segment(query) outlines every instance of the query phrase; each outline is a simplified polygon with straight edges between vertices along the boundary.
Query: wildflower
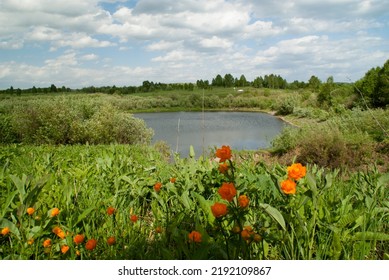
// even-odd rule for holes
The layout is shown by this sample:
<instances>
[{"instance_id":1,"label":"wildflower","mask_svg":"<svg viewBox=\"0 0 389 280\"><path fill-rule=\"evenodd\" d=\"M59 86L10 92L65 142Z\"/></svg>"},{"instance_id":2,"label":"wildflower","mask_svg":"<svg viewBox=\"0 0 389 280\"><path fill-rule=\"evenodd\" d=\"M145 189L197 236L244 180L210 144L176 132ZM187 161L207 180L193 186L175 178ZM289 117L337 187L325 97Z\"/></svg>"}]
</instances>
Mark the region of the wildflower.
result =
<instances>
[{"instance_id":1,"label":"wildflower","mask_svg":"<svg viewBox=\"0 0 389 280\"><path fill-rule=\"evenodd\" d=\"M1 230L1 234L4 236L7 235L10 231L9 227L5 227Z\"/></svg>"},{"instance_id":2,"label":"wildflower","mask_svg":"<svg viewBox=\"0 0 389 280\"><path fill-rule=\"evenodd\" d=\"M90 250L94 250L96 248L97 242L95 239L92 239L88 240L85 246L86 249L92 251Z\"/></svg>"},{"instance_id":3,"label":"wildflower","mask_svg":"<svg viewBox=\"0 0 389 280\"><path fill-rule=\"evenodd\" d=\"M213 214L216 218L219 218L226 215L227 213L227 205L225 204L216 202L212 207L211 205L211 210Z\"/></svg>"},{"instance_id":4,"label":"wildflower","mask_svg":"<svg viewBox=\"0 0 389 280\"><path fill-rule=\"evenodd\" d=\"M242 238L245 240L249 240L254 234L253 230L251 226L245 226L241 233Z\"/></svg>"},{"instance_id":5,"label":"wildflower","mask_svg":"<svg viewBox=\"0 0 389 280\"><path fill-rule=\"evenodd\" d=\"M77 234L73 239L74 243L79 244L83 243L84 241L84 235L80 234Z\"/></svg>"},{"instance_id":6,"label":"wildflower","mask_svg":"<svg viewBox=\"0 0 389 280\"><path fill-rule=\"evenodd\" d=\"M31 207L29 207L29 209L28 207L26 211L27 213L27 214L31 216L31 214L32 216L35 211L35 209Z\"/></svg>"},{"instance_id":7,"label":"wildflower","mask_svg":"<svg viewBox=\"0 0 389 280\"><path fill-rule=\"evenodd\" d=\"M298 180L302 178L306 175L306 167L302 166L300 163L296 163L289 166L287 167L288 177L288 178L296 180Z\"/></svg>"},{"instance_id":8,"label":"wildflower","mask_svg":"<svg viewBox=\"0 0 389 280\"><path fill-rule=\"evenodd\" d=\"M66 254L69 249L69 246L67 245L62 245L61 248L61 252L64 254Z\"/></svg>"},{"instance_id":9,"label":"wildflower","mask_svg":"<svg viewBox=\"0 0 389 280\"><path fill-rule=\"evenodd\" d=\"M216 157L220 158L220 162L224 162L231 159L231 150L229 146L227 146L223 145L221 148L216 150Z\"/></svg>"},{"instance_id":10,"label":"wildflower","mask_svg":"<svg viewBox=\"0 0 389 280\"><path fill-rule=\"evenodd\" d=\"M288 179L281 182L281 190L286 194L295 194L296 192L296 184L293 180L289 179Z\"/></svg>"},{"instance_id":11,"label":"wildflower","mask_svg":"<svg viewBox=\"0 0 389 280\"><path fill-rule=\"evenodd\" d=\"M27 241L28 245L32 245L34 243L34 239L32 238Z\"/></svg>"},{"instance_id":12,"label":"wildflower","mask_svg":"<svg viewBox=\"0 0 389 280\"><path fill-rule=\"evenodd\" d=\"M161 182L157 182L154 186L154 190L157 192L159 192L162 186L162 183Z\"/></svg>"},{"instance_id":13,"label":"wildflower","mask_svg":"<svg viewBox=\"0 0 389 280\"><path fill-rule=\"evenodd\" d=\"M113 207L111 206L107 208L107 214L109 215L113 215L115 213L116 209Z\"/></svg>"},{"instance_id":14,"label":"wildflower","mask_svg":"<svg viewBox=\"0 0 389 280\"><path fill-rule=\"evenodd\" d=\"M222 198L230 202L231 202L234 197L235 197L236 193L237 193L233 183L223 183L221 187L219 188L218 192Z\"/></svg>"},{"instance_id":15,"label":"wildflower","mask_svg":"<svg viewBox=\"0 0 389 280\"><path fill-rule=\"evenodd\" d=\"M242 208L244 208L248 207L249 203L249 200L247 196L245 195L240 195L238 199L239 206Z\"/></svg>"},{"instance_id":16,"label":"wildflower","mask_svg":"<svg viewBox=\"0 0 389 280\"><path fill-rule=\"evenodd\" d=\"M79 250L76 250L76 255L78 256L82 255L81 254Z\"/></svg>"},{"instance_id":17,"label":"wildflower","mask_svg":"<svg viewBox=\"0 0 389 280\"><path fill-rule=\"evenodd\" d=\"M133 223L136 223L138 220L138 216L136 215L132 215L131 214L130 219Z\"/></svg>"},{"instance_id":18,"label":"wildflower","mask_svg":"<svg viewBox=\"0 0 389 280\"><path fill-rule=\"evenodd\" d=\"M51 217L55 217L55 216L59 215L60 212L58 208L53 208L51 211Z\"/></svg>"},{"instance_id":19,"label":"wildflower","mask_svg":"<svg viewBox=\"0 0 389 280\"><path fill-rule=\"evenodd\" d=\"M112 236L107 239L107 244L110 245L110 246L115 244L116 242L116 240L114 236Z\"/></svg>"},{"instance_id":20,"label":"wildflower","mask_svg":"<svg viewBox=\"0 0 389 280\"><path fill-rule=\"evenodd\" d=\"M229 167L227 163L222 163L220 164L218 169L220 173L225 174L228 170Z\"/></svg>"},{"instance_id":21,"label":"wildflower","mask_svg":"<svg viewBox=\"0 0 389 280\"><path fill-rule=\"evenodd\" d=\"M155 232L159 234L160 233L162 233L162 228L159 226L157 226L155 230Z\"/></svg>"},{"instance_id":22,"label":"wildflower","mask_svg":"<svg viewBox=\"0 0 389 280\"><path fill-rule=\"evenodd\" d=\"M66 238L65 237L65 232L63 232L63 230L59 227L57 226L53 228L52 232L62 239Z\"/></svg>"},{"instance_id":23,"label":"wildflower","mask_svg":"<svg viewBox=\"0 0 389 280\"><path fill-rule=\"evenodd\" d=\"M192 232L188 234L188 237L191 242L199 243L203 240L201 240L202 236L200 232L194 231L192 231Z\"/></svg>"},{"instance_id":24,"label":"wildflower","mask_svg":"<svg viewBox=\"0 0 389 280\"><path fill-rule=\"evenodd\" d=\"M174 177L170 178L170 182L173 183L177 182L176 181L176 179L177 178Z\"/></svg>"},{"instance_id":25,"label":"wildflower","mask_svg":"<svg viewBox=\"0 0 389 280\"><path fill-rule=\"evenodd\" d=\"M51 239L46 239L45 241L44 239L43 246L43 247L47 248L51 246Z\"/></svg>"}]
</instances>

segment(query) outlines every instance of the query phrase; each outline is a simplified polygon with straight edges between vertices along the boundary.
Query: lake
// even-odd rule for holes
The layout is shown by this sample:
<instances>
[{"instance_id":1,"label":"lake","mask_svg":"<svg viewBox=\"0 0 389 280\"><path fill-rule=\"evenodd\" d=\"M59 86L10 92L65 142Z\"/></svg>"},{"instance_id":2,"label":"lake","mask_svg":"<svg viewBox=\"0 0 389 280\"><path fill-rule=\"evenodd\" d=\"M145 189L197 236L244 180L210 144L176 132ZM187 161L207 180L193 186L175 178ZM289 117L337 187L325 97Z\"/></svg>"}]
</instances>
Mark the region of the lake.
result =
<instances>
[{"instance_id":1,"label":"lake","mask_svg":"<svg viewBox=\"0 0 389 280\"><path fill-rule=\"evenodd\" d=\"M209 148L220 147L223 145L229 145L231 149L242 150L254 150L270 147L272 141L282 130L287 124L283 121L269 114L256 112L163 112L159 113L137 113L133 116L142 119L146 122L147 126L152 128L155 132L152 142L163 140L171 147L172 152L177 152L184 157L188 156L190 145L194 147L196 156L209 152Z\"/></svg>"}]
</instances>

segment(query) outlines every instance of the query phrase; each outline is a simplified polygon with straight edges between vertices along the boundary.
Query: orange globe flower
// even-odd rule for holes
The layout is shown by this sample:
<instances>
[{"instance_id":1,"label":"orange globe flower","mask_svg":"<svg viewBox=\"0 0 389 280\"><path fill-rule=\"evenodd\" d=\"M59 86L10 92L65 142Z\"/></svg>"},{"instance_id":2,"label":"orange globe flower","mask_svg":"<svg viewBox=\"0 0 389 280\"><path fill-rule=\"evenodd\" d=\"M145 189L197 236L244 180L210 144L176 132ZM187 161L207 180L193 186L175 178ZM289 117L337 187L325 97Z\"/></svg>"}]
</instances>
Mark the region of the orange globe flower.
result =
<instances>
[{"instance_id":1,"label":"orange globe flower","mask_svg":"<svg viewBox=\"0 0 389 280\"><path fill-rule=\"evenodd\" d=\"M224 162L231 159L231 150L229 146L227 146L223 145L221 148L216 150L216 157L220 158L220 162Z\"/></svg>"},{"instance_id":2,"label":"orange globe flower","mask_svg":"<svg viewBox=\"0 0 389 280\"><path fill-rule=\"evenodd\" d=\"M97 240L93 239L89 239L91 240L88 240L85 246L86 249L92 251L90 250L94 250L95 249L97 244Z\"/></svg>"},{"instance_id":3,"label":"orange globe flower","mask_svg":"<svg viewBox=\"0 0 389 280\"><path fill-rule=\"evenodd\" d=\"M217 218L218 218L222 217L226 215L228 211L227 209L227 205L225 204L216 202L212 207L211 205L211 210L213 215Z\"/></svg>"},{"instance_id":4,"label":"orange globe flower","mask_svg":"<svg viewBox=\"0 0 389 280\"><path fill-rule=\"evenodd\" d=\"M138 216L136 215L132 215L131 214L130 219L133 223L136 223L138 220Z\"/></svg>"},{"instance_id":5,"label":"orange globe flower","mask_svg":"<svg viewBox=\"0 0 389 280\"><path fill-rule=\"evenodd\" d=\"M64 254L66 254L68 251L70 247L67 245L62 245L61 248L61 252Z\"/></svg>"},{"instance_id":6,"label":"orange globe flower","mask_svg":"<svg viewBox=\"0 0 389 280\"><path fill-rule=\"evenodd\" d=\"M44 239L43 246L43 247L47 248L51 246L51 239L46 239L45 241Z\"/></svg>"},{"instance_id":7,"label":"orange globe flower","mask_svg":"<svg viewBox=\"0 0 389 280\"><path fill-rule=\"evenodd\" d=\"M237 192L235 187L233 183L223 183L221 187L219 188L218 192L222 198L230 202L232 201L232 200L235 196Z\"/></svg>"},{"instance_id":8,"label":"orange globe flower","mask_svg":"<svg viewBox=\"0 0 389 280\"><path fill-rule=\"evenodd\" d=\"M53 228L52 232L58 236L59 238L64 239L66 235L60 227L57 226Z\"/></svg>"},{"instance_id":9,"label":"orange globe flower","mask_svg":"<svg viewBox=\"0 0 389 280\"><path fill-rule=\"evenodd\" d=\"M288 177L288 178L296 180L298 180L302 178L306 175L306 167L302 166L300 163L296 163L289 166L287 167Z\"/></svg>"},{"instance_id":10,"label":"orange globe flower","mask_svg":"<svg viewBox=\"0 0 389 280\"><path fill-rule=\"evenodd\" d=\"M32 238L30 239L26 242L30 245L32 245L34 243L34 239Z\"/></svg>"},{"instance_id":11,"label":"orange globe flower","mask_svg":"<svg viewBox=\"0 0 389 280\"><path fill-rule=\"evenodd\" d=\"M192 232L188 234L189 241L197 243L200 243L202 238L202 237L201 233L196 231L192 231Z\"/></svg>"},{"instance_id":12,"label":"orange globe flower","mask_svg":"<svg viewBox=\"0 0 389 280\"><path fill-rule=\"evenodd\" d=\"M53 208L51 211L51 217L54 217L59 215L60 211L58 208Z\"/></svg>"},{"instance_id":13,"label":"orange globe flower","mask_svg":"<svg viewBox=\"0 0 389 280\"><path fill-rule=\"evenodd\" d=\"M281 182L281 190L286 194L295 194L296 192L296 185L295 181L291 180L292 179L288 179Z\"/></svg>"},{"instance_id":14,"label":"orange globe flower","mask_svg":"<svg viewBox=\"0 0 389 280\"><path fill-rule=\"evenodd\" d=\"M115 213L116 209L113 207L111 206L107 208L107 214L109 215L113 215Z\"/></svg>"},{"instance_id":15,"label":"orange globe flower","mask_svg":"<svg viewBox=\"0 0 389 280\"><path fill-rule=\"evenodd\" d=\"M84 241L84 235L80 234L77 234L73 239L74 243L78 244L76 245L83 243Z\"/></svg>"},{"instance_id":16,"label":"orange globe flower","mask_svg":"<svg viewBox=\"0 0 389 280\"><path fill-rule=\"evenodd\" d=\"M7 235L10 231L9 227L5 227L1 230L1 234L4 236Z\"/></svg>"},{"instance_id":17,"label":"orange globe flower","mask_svg":"<svg viewBox=\"0 0 389 280\"><path fill-rule=\"evenodd\" d=\"M247 196L245 195L240 195L238 199L239 206L242 208L247 208L249 204L249 200Z\"/></svg>"},{"instance_id":18,"label":"orange globe flower","mask_svg":"<svg viewBox=\"0 0 389 280\"><path fill-rule=\"evenodd\" d=\"M222 163L220 164L218 169L220 173L224 174L228 171L229 167L227 163Z\"/></svg>"},{"instance_id":19,"label":"orange globe flower","mask_svg":"<svg viewBox=\"0 0 389 280\"><path fill-rule=\"evenodd\" d=\"M245 226L241 233L242 238L245 240L249 240L254 234L253 230L251 226Z\"/></svg>"},{"instance_id":20,"label":"orange globe flower","mask_svg":"<svg viewBox=\"0 0 389 280\"><path fill-rule=\"evenodd\" d=\"M107 239L107 244L110 246L115 244L116 242L116 240L114 236L112 236Z\"/></svg>"},{"instance_id":21,"label":"orange globe flower","mask_svg":"<svg viewBox=\"0 0 389 280\"><path fill-rule=\"evenodd\" d=\"M170 182L173 183L177 182L176 181L176 179L177 178L174 177L170 178Z\"/></svg>"},{"instance_id":22,"label":"orange globe flower","mask_svg":"<svg viewBox=\"0 0 389 280\"><path fill-rule=\"evenodd\" d=\"M159 192L162 186L162 183L161 182L157 182L154 186L154 190L157 192Z\"/></svg>"},{"instance_id":23,"label":"orange globe flower","mask_svg":"<svg viewBox=\"0 0 389 280\"><path fill-rule=\"evenodd\" d=\"M27 214L31 216L31 214L32 216L35 211L35 209L31 207L29 207L29 209L28 207L26 211L27 213Z\"/></svg>"}]
</instances>

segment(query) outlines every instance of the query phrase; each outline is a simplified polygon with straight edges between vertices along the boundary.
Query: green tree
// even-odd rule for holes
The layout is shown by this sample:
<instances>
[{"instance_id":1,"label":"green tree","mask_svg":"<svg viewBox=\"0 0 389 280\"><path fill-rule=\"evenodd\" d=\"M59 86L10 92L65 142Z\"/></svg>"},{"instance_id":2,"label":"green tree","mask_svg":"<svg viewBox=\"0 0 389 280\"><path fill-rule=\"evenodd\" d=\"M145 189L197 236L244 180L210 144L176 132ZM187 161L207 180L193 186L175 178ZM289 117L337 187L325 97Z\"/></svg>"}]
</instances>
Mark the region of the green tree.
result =
<instances>
[{"instance_id":1,"label":"green tree","mask_svg":"<svg viewBox=\"0 0 389 280\"><path fill-rule=\"evenodd\" d=\"M308 87L315 92L320 88L321 82L319 78L313 75L313 77L312 75L308 82Z\"/></svg>"},{"instance_id":2,"label":"green tree","mask_svg":"<svg viewBox=\"0 0 389 280\"><path fill-rule=\"evenodd\" d=\"M212 81L212 86L222 87L223 85L223 79L221 75L219 73Z\"/></svg>"},{"instance_id":3,"label":"green tree","mask_svg":"<svg viewBox=\"0 0 389 280\"><path fill-rule=\"evenodd\" d=\"M324 107L331 106L332 104L332 92L333 92L335 87L334 80L332 76L330 76L329 78L328 76L326 83L325 83L321 85L319 93L317 97L317 102L318 102L320 107Z\"/></svg>"},{"instance_id":4,"label":"green tree","mask_svg":"<svg viewBox=\"0 0 389 280\"><path fill-rule=\"evenodd\" d=\"M381 68L378 74L377 86L371 97L372 102L373 106L378 107L386 107L389 103L389 60L387 60L383 67L384 68Z\"/></svg>"},{"instance_id":5,"label":"green tree","mask_svg":"<svg viewBox=\"0 0 389 280\"><path fill-rule=\"evenodd\" d=\"M224 86L227 87L232 87L234 84L234 77L230 74L226 74L224 77Z\"/></svg>"}]
</instances>

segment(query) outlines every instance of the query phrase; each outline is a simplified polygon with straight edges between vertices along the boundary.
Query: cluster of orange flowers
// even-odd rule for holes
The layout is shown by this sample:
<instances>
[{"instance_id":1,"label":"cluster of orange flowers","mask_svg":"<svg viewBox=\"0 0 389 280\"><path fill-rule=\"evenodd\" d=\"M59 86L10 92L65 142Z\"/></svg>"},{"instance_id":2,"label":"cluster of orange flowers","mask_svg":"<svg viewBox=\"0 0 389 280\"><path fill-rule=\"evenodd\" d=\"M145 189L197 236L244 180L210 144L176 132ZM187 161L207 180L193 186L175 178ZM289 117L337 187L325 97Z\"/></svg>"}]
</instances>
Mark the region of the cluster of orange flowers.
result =
<instances>
[{"instance_id":1,"label":"cluster of orange flowers","mask_svg":"<svg viewBox=\"0 0 389 280\"><path fill-rule=\"evenodd\" d=\"M296 192L296 182L302 178L305 177L306 173L306 167L303 166L299 163L295 163L290 166L287 167L288 178L287 179L282 181L281 184L281 190L286 194L295 194Z\"/></svg>"},{"instance_id":2,"label":"cluster of orange flowers","mask_svg":"<svg viewBox=\"0 0 389 280\"><path fill-rule=\"evenodd\" d=\"M189 241L191 242L200 243L202 240L202 236L200 232L196 231L192 231L192 232L188 234Z\"/></svg>"},{"instance_id":3,"label":"cluster of orange flowers","mask_svg":"<svg viewBox=\"0 0 389 280\"><path fill-rule=\"evenodd\" d=\"M241 232L241 237L245 240L249 242L252 241L258 242L262 240L262 236L257 233L255 233L251 226L245 226L243 230Z\"/></svg>"}]
</instances>

